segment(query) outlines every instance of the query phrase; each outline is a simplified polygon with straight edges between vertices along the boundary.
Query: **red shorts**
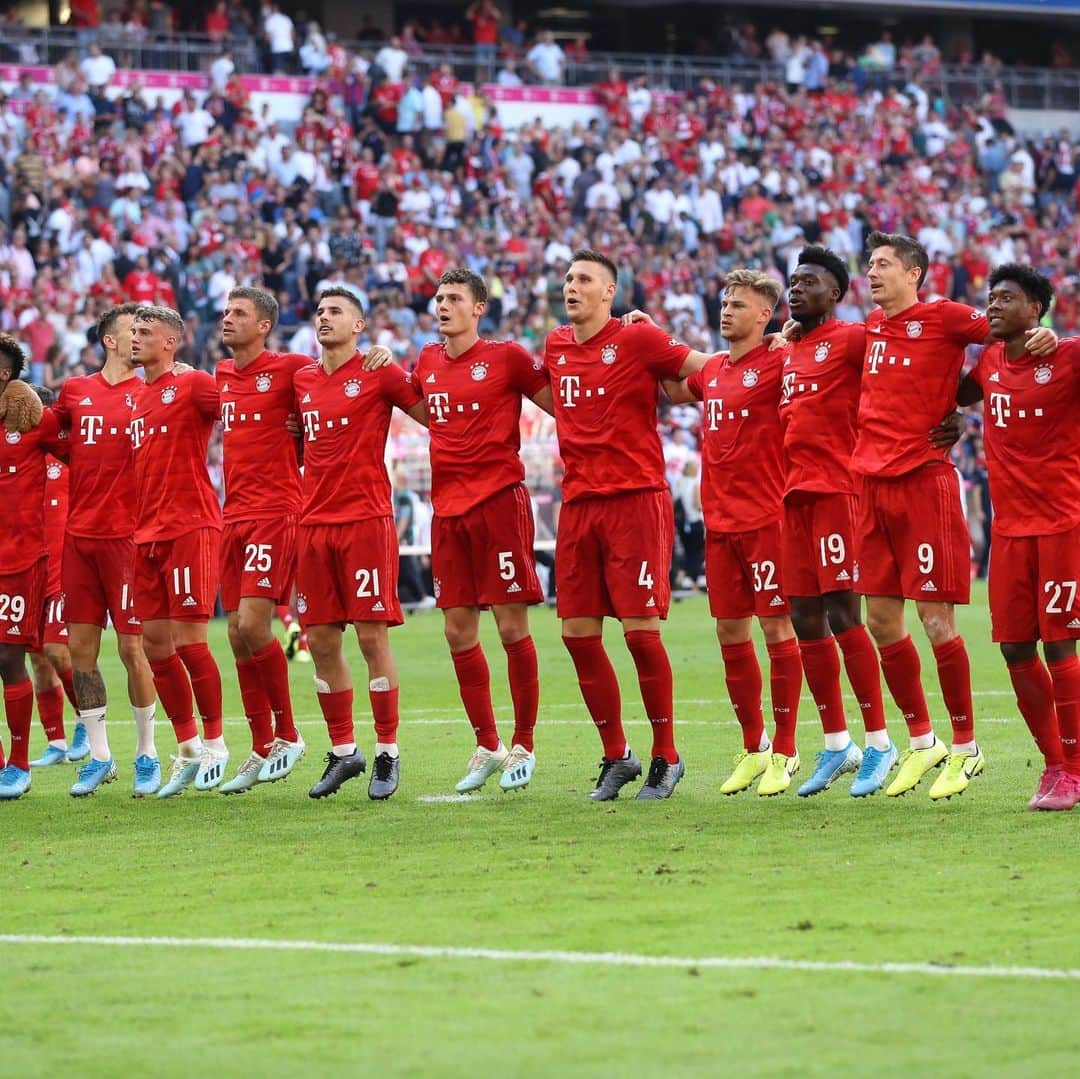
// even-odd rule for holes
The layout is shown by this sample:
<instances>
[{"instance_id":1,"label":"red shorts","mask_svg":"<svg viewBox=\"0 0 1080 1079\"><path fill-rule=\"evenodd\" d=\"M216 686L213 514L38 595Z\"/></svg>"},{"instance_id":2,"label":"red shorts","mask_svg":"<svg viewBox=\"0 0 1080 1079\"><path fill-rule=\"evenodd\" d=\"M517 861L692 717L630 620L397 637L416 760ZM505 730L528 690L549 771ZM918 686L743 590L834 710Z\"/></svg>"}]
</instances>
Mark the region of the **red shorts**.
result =
<instances>
[{"instance_id":1,"label":"red shorts","mask_svg":"<svg viewBox=\"0 0 1080 1079\"><path fill-rule=\"evenodd\" d=\"M295 514L274 519L236 522L225 526L222 534L221 575L222 604L226 611L237 611L241 597L266 598L276 603L287 599L291 593L296 567L296 541L297 519Z\"/></svg>"},{"instance_id":2,"label":"red shorts","mask_svg":"<svg viewBox=\"0 0 1080 1079\"><path fill-rule=\"evenodd\" d=\"M902 597L918 601L968 604L970 595L970 538L962 507L958 475L951 466L927 466L897 478L865 477L858 502L855 589L865 595Z\"/></svg>"},{"instance_id":3,"label":"red shorts","mask_svg":"<svg viewBox=\"0 0 1080 1079\"><path fill-rule=\"evenodd\" d=\"M220 536L219 529L207 527L194 530L171 539L135 545L135 596L136 610L142 622L165 619L192 622L206 622L213 616L218 587Z\"/></svg>"},{"instance_id":4,"label":"red shorts","mask_svg":"<svg viewBox=\"0 0 1080 1079\"><path fill-rule=\"evenodd\" d=\"M736 533L706 532L705 568L711 615L718 619L732 619L787 616L791 609L781 589L781 528L778 522L751 531Z\"/></svg>"},{"instance_id":5,"label":"red shorts","mask_svg":"<svg viewBox=\"0 0 1080 1079\"><path fill-rule=\"evenodd\" d=\"M94 539L69 535L65 539L63 558L63 589L65 596L64 616L67 622L102 626L106 625L107 616L111 616L116 632L124 634L141 634L141 624L135 610L134 583L135 545L131 538Z\"/></svg>"},{"instance_id":6,"label":"red shorts","mask_svg":"<svg viewBox=\"0 0 1080 1079\"><path fill-rule=\"evenodd\" d=\"M432 523L432 568L437 606L442 609L457 607L480 607L516 603L535 604L543 601L543 591L536 573L533 549L534 524L529 494L523 484L505 489L461 516L447 517L434 516Z\"/></svg>"},{"instance_id":7,"label":"red shorts","mask_svg":"<svg viewBox=\"0 0 1080 1079\"><path fill-rule=\"evenodd\" d=\"M993 534L991 546L989 580L989 600L993 642L1059 641L1080 638L1080 524L1069 531L1053 535L1029 537L1011 537Z\"/></svg>"},{"instance_id":8,"label":"red shorts","mask_svg":"<svg viewBox=\"0 0 1080 1079\"><path fill-rule=\"evenodd\" d=\"M397 594L399 557L396 531L392 517L384 517L333 525L301 525L299 529L296 607L303 626L357 622L379 622L394 626L404 622Z\"/></svg>"},{"instance_id":9,"label":"red shorts","mask_svg":"<svg viewBox=\"0 0 1080 1079\"><path fill-rule=\"evenodd\" d=\"M69 640L67 625L65 618L65 598L63 592L55 592L46 597L44 612L42 641L43 645L67 645Z\"/></svg>"},{"instance_id":10,"label":"red shorts","mask_svg":"<svg viewBox=\"0 0 1080 1079\"><path fill-rule=\"evenodd\" d=\"M855 560L855 534L856 500L854 495L797 491L788 495L784 502L782 537L783 590L786 596L812 597L852 589Z\"/></svg>"},{"instance_id":11,"label":"red shorts","mask_svg":"<svg viewBox=\"0 0 1080 1079\"><path fill-rule=\"evenodd\" d=\"M45 607L45 591L47 576L47 559L43 557L30 567L13 573L0 574L0 644L25 647L30 651L40 651L43 639Z\"/></svg>"},{"instance_id":12,"label":"red shorts","mask_svg":"<svg viewBox=\"0 0 1080 1079\"><path fill-rule=\"evenodd\" d=\"M594 498L564 504L559 521L556 556L557 611L559 618L594 617L638 618L667 617L670 601L670 572L674 531L673 506L668 492L639 491L602 498Z\"/></svg>"}]
</instances>

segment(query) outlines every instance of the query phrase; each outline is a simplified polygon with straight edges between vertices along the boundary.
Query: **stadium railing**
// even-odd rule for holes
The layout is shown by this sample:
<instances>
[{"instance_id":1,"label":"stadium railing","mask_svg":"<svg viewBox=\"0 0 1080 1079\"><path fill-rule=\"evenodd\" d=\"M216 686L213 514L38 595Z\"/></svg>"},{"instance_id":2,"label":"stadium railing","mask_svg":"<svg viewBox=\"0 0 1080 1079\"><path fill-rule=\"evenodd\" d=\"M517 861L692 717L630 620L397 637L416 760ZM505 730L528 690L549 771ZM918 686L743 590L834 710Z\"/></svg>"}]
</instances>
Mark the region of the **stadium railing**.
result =
<instances>
[{"instance_id":1,"label":"stadium railing","mask_svg":"<svg viewBox=\"0 0 1080 1079\"><path fill-rule=\"evenodd\" d=\"M565 85L588 86L603 81L613 65L628 79L644 74L651 87L687 91L706 78L725 83L783 81L783 67L768 62L728 57L706 57L656 53L597 52L580 61L567 62ZM1023 109L1080 110L1080 70L1035 67L945 64L937 74L918 80L928 92L939 93L949 102L968 102L976 100L1000 83L1010 106ZM98 36L104 50L132 69L195 72L205 71L222 50L222 43L201 34L184 33L142 38ZM68 28L5 28L0 34L0 64L55 64L73 49L82 49L91 38ZM421 52L410 57L410 65L421 76L450 61L459 77L491 76L490 64L478 69L476 49L466 46L425 46ZM240 73L260 74L261 44L250 38L228 39ZM906 74L900 68L890 72L867 72L870 81L887 82L904 81ZM372 56L383 43L371 41L343 42L350 51L362 50Z\"/></svg>"}]
</instances>

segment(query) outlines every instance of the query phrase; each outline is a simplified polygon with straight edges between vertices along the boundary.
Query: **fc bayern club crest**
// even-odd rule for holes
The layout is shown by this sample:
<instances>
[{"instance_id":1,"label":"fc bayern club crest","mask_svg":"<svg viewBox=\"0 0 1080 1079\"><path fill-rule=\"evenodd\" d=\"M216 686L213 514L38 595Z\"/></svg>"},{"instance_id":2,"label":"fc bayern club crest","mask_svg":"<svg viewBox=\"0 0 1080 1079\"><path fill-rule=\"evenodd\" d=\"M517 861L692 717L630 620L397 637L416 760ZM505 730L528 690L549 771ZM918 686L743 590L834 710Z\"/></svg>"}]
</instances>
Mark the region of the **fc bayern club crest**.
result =
<instances>
[{"instance_id":1,"label":"fc bayern club crest","mask_svg":"<svg viewBox=\"0 0 1080 1079\"><path fill-rule=\"evenodd\" d=\"M754 369L749 369L742 374L742 383L744 387L750 388L755 386L759 380L759 372Z\"/></svg>"},{"instance_id":2,"label":"fc bayern club crest","mask_svg":"<svg viewBox=\"0 0 1080 1079\"><path fill-rule=\"evenodd\" d=\"M1053 368L1049 365L1038 365L1034 372L1034 379L1037 384L1043 385L1049 382L1052 378Z\"/></svg>"},{"instance_id":3,"label":"fc bayern club crest","mask_svg":"<svg viewBox=\"0 0 1080 1079\"><path fill-rule=\"evenodd\" d=\"M606 365L612 365L616 362L617 354L617 346L613 344L608 344L603 347L600 354L601 362Z\"/></svg>"},{"instance_id":4,"label":"fc bayern club crest","mask_svg":"<svg viewBox=\"0 0 1080 1079\"><path fill-rule=\"evenodd\" d=\"M296 599L296 606L298 614L305 614L308 608L308 604L305 596L298 593Z\"/></svg>"},{"instance_id":5,"label":"fc bayern club crest","mask_svg":"<svg viewBox=\"0 0 1080 1079\"><path fill-rule=\"evenodd\" d=\"M18 444L21 440L21 434L17 431L7 431L5 435L5 439L8 444Z\"/></svg>"},{"instance_id":6,"label":"fc bayern club crest","mask_svg":"<svg viewBox=\"0 0 1080 1079\"><path fill-rule=\"evenodd\" d=\"M56 480L60 478L62 474L62 469L60 465L56 463L52 463L47 468L47 478L51 480Z\"/></svg>"},{"instance_id":7,"label":"fc bayern club crest","mask_svg":"<svg viewBox=\"0 0 1080 1079\"><path fill-rule=\"evenodd\" d=\"M267 373L261 373L256 377L255 384L256 390L261 393L265 393L269 391L271 387L272 381L271 375Z\"/></svg>"},{"instance_id":8,"label":"fc bayern club crest","mask_svg":"<svg viewBox=\"0 0 1080 1079\"><path fill-rule=\"evenodd\" d=\"M473 381L481 381L486 378L488 370L488 365L482 362L478 362L472 366L470 373Z\"/></svg>"},{"instance_id":9,"label":"fc bayern club crest","mask_svg":"<svg viewBox=\"0 0 1080 1079\"><path fill-rule=\"evenodd\" d=\"M361 384L359 380L351 379L344 384L344 393L347 398L356 398L361 392Z\"/></svg>"},{"instance_id":10,"label":"fc bayern club crest","mask_svg":"<svg viewBox=\"0 0 1080 1079\"><path fill-rule=\"evenodd\" d=\"M911 321L906 324L906 331L909 338L920 338L923 332L923 324L919 321Z\"/></svg>"},{"instance_id":11,"label":"fc bayern club crest","mask_svg":"<svg viewBox=\"0 0 1080 1079\"><path fill-rule=\"evenodd\" d=\"M161 395L161 400L163 404L171 404L176 399L177 391L176 387L171 385L163 388Z\"/></svg>"},{"instance_id":12,"label":"fc bayern club crest","mask_svg":"<svg viewBox=\"0 0 1080 1079\"><path fill-rule=\"evenodd\" d=\"M831 345L830 342L822 342L817 347L814 353L814 359L816 363L823 363L828 357Z\"/></svg>"},{"instance_id":13,"label":"fc bayern club crest","mask_svg":"<svg viewBox=\"0 0 1080 1079\"><path fill-rule=\"evenodd\" d=\"M130 392L125 394L125 403L128 408L134 408L134 401L133 396Z\"/></svg>"}]
</instances>

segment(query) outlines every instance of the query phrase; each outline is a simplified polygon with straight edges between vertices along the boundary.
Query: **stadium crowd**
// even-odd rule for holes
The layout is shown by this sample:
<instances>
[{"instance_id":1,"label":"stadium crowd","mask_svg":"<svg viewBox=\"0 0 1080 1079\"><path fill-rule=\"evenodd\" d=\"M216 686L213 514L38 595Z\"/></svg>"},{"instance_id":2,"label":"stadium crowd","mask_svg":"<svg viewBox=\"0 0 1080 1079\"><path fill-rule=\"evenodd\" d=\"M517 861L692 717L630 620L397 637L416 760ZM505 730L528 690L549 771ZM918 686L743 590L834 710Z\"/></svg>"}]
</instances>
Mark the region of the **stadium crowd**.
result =
<instances>
[{"instance_id":1,"label":"stadium crowd","mask_svg":"<svg viewBox=\"0 0 1080 1079\"><path fill-rule=\"evenodd\" d=\"M386 345L406 368L437 334L430 306L438 277L448 266L465 265L486 277L492 294L482 332L536 349L564 316L560 286L571 250L585 246L611 252L621 271L616 312L641 306L696 348L719 348L720 293L731 266L761 267L784 284L803 244L821 241L857 266L869 230L904 231L919 238L934 258L923 295L983 303L990 267L1010 260L1032 263L1058 288L1052 323L1064 335L1079 326L1076 145L1065 133L1028 140L1012 130L1003 93L968 102L944 101L932 89L940 56L931 39L897 48L885 34L855 57L773 30L760 42L744 33L735 48L784 63L784 82L726 86L704 80L691 95L668 94L613 71L597 87L604 118L557 131L536 120L506 131L484 92L461 83L447 63L421 77L418 50L440 34L411 25L372 52L351 54L325 36L328 64L310 64L294 27L287 64L323 74L296 129L288 131L265 109L253 110L229 44L237 35L260 33L235 24L242 7L218 5L210 17L226 48L209 68L210 87L167 108L136 84L117 86L115 11L87 37L86 49L56 65L50 87L24 79L0 100L0 328L17 331L30 348L32 380L52 388L99 365L91 330L102 308L123 300L174 304L186 319L182 360L212 370L224 354L217 327L228 291L238 283L272 289L282 305L275 345L315 355L310 300L327 281L348 283L370 309L369 340ZM699 436L697 409L669 408L663 414L673 491L692 491ZM977 413L956 454L968 480L976 562L984 572L986 492ZM550 421L530 413L525 441L531 479L547 505L553 487ZM501 25L499 84L539 77L523 28ZM425 496L424 437L406 433L395 441L410 487ZM871 306L864 278L857 273L839 316L860 319ZM478 48L491 33L489 3L471 6ZM270 43L284 14L267 4L262 35ZM692 538L683 584L699 575Z\"/></svg>"}]
</instances>

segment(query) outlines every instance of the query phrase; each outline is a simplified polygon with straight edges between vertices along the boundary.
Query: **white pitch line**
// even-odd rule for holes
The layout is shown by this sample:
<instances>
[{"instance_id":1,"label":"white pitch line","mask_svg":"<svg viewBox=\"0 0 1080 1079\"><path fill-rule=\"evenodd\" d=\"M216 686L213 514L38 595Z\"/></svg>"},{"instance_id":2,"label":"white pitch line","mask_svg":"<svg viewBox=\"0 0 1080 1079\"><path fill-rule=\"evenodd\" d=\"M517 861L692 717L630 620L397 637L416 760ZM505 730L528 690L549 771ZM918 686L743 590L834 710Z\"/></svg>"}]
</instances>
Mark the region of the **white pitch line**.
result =
<instances>
[{"instance_id":1,"label":"white pitch line","mask_svg":"<svg viewBox=\"0 0 1080 1079\"><path fill-rule=\"evenodd\" d=\"M463 715L445 715L439 718L410 718L407 714L402 717L402 726L409 727L457 725L467 726L467 721ZM713 720L687 720L676 718L676 727L714 727L724 725L737 726L737 720L729 717L718 717ZM580 719L548 719L541 717L537 727L585 727L589 725L589 718L583 715ZM1021 723L1021 719L1004 716L981 717L976 716L976 725L988 723L992 724ZM298 718L293 716L298 726L325 728L325 721L321 718ZM247 719L243 717L226 716L223 721L226 725L248 727ZM623 719L623 726L646 727L651 726L646 719ZM821 723L816 719L807 718L799 721L797 725L819 728ZM355 720L359 723L364 723L368 717L361 715Z\"/></svg>"},{"instance_id":2,"label":"white pitch line","mask_svg":"<svg viewBox=\"0 0 1080 1079\"><path fill-rule=\"evenodd\" d=\"M198 948L225 951L292 951L458 960L481 960L516 963L552 963L569 965L690 969L727 969L768 970L824 973L893 975L902 974L947 977L1080 981L1080 969L993 965L950 965L933 963L830 961L787 959L770 956L705 956L699 957L659 956L631 953L588 952L547 950L539 951L410 945L370 942L337 942L235 938L204 938L40 935L2 934L0 944L21 945L72 945L122 947Z\"/></svg>"}]
</instances>

